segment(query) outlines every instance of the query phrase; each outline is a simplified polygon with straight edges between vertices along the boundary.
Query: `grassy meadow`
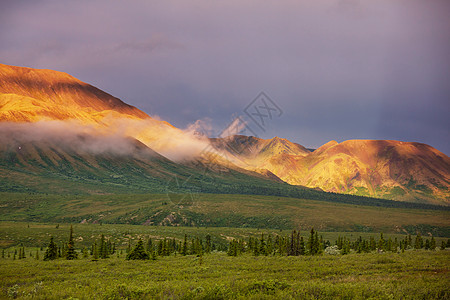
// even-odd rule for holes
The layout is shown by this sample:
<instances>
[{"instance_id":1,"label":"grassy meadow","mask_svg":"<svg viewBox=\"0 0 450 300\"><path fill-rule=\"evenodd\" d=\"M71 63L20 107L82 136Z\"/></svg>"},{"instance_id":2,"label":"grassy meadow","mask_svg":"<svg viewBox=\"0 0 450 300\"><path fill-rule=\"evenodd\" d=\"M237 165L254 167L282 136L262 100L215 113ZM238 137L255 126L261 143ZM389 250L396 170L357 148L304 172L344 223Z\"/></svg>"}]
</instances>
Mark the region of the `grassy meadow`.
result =
<instances>
[{"instance_id":1,"label":"grassy meadow","mask_svg":"<svg viewBox=\"0 0 450 300\"><path fill-rule=\"evenodd\" d=\"M449 273L450 251L446 250L427 251L419 250L411 250L404 253L386 253L352 254L340 256L257 256L246 255L235 257L228 256L224 253L211 253L200 258L192 255L163 257L148 261L125 261L124 255L114 256L106 260L93 261L89 259L44 261L29 257L22 260L0 259L1 298L38 299L450 299L450 280Z\"/></svg>"},{"instance_id":2,"label":"grassy meadow","mask_svg":"<svg viewBox=\"0 0 450 300\"><path fill-rule=\"evenodd\" d=\"M0 260L0 299L287 299L450 299L450 249L440 250L440 245L450 237L450 211L446 209L389 208L270 196L210 194L197 194L188 201L182 196L179 201L164 194L57 195L14 193L0 193L0 249L2 253ZM315 228L323 239L333 244L341 237L354 242L360 237L367 240L372 237L378 239L383 231L385 240L404 240L407 233L421 233L426 241L433 235L437 247L435 251L409 249L405 251L357 253L352 249L348 255L332 255L328 254L292 256L276 254L254 256L250 251L233 257L226 254L231 240L247 240L265 235L289 237L293 228L300 231L306 242L311 227ZM165 256L157 256L156 260L136 261L126 260L126 248L137 244L139 240L148 241L174 240L181 245L186 234L189 240L211 238L215 251L201 255L182 255L178 252ZM67 242L71 225L74 232L73 237L78 255L76 260L57 259L50 261L42 261L51 236L60 247ZM92 254L82 256L82 249L89 249L102 237L114 244L116 250L109 258L96 260ZM26 258L18 258L22 248Z\"/></svg>"},{"instance_id":3,"label":"grassy meadow","mask_svg":"<svg viewBox=\"0 0 450 300\"><path fill-rule=\"evenodd\" d=\"M182 242L184 236L204 238L208 233L216 246L225 247L230 240L257 237L262 233L285 236L289 235L290 230L279 230L248 228L145 226L125 224L77 224L73 225L75 245L79 259L69 261L62 258L51 261L43 261L45 249L51 235L57 244L67 242L70 224L42 223L0 222L0 239L3 256L0 260L0 299L224 299L448 299L450 295L450 249L440 250L439 246L445 238L436 238L438 248L432 251L410 249L404 252L366 253L351 253L347 255L291 256L279 255L257 256L247 253L235 257L227 255L225 251L213 251L202 256L174 254L167 256L158 256L156 260L138 261L126 261L126 250L129 240L133 246L138 240L172 238ZM116 252L106 259L93 260L93 256L82 257L81 248L90 247L102 234L117 245ZM377 238L379 234L363 232L320 232L324 239L333 243L339 236L354 240L361 236L366 239L372 236ZM23 244L26 258L15 260L13 255ZM386 234L384 238L403 239L406 235L396 234ZM307 237L308 232L304 231L301 236Z\"/></svg>"},{"instance_id":4,"label":"grassy meadow","mask_svg":"<svg viewBox=\"0 0 450 300\"><path fill-rule=\"evenodd\" d=\"M120 194L98 195L57 195L17 193L0 193L0 221L68 223L100 223L120 224L207 227L261 228L289 230L294 228L304 230L313 227L320 231L347 232L363 232L406 233L415 234L420 231L424 235L431 234L435 236L450 237L450 212L449 208L435 209L401 208L356 205L332 202L272 196L215 194L178 194L174 195L160 194Z\"/></svg>"}]
</instances>

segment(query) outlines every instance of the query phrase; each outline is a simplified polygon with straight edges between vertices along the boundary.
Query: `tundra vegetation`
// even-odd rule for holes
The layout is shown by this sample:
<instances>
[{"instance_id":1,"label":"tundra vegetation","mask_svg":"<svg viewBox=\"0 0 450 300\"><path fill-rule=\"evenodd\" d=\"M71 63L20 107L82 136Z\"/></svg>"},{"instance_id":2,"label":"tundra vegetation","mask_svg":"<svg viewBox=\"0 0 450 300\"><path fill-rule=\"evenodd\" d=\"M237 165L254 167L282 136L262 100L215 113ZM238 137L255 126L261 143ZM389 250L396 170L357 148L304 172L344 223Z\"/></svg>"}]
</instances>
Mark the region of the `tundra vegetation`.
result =
<instances>
[{"instance_id":1,"label":"tundra vegetation","mask_svg":"<svg viewBox=\"0 0 450 300\"><path fill-rule=\"evenodd\" d=\"M61 299L65 298L94 299L284 299L294 298L315 299L355 298L398 299L448 299L450 295L449 265L450 251L450 239L432 236L391 234L320 232L312 228L302 231L296 230L276 230L245 228L207 228L96 224L76 224L9 223L1 229L1 298L42 299Z\"/></svg>"}]
</instances>

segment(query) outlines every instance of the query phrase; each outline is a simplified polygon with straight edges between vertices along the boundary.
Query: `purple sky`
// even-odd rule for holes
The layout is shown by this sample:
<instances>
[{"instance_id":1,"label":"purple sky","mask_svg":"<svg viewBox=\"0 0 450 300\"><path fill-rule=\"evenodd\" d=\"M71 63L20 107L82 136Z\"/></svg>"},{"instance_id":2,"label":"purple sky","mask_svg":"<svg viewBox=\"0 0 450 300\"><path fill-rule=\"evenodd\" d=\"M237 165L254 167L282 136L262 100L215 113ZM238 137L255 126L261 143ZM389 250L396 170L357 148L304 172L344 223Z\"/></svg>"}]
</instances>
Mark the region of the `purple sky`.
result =
<instances>
[{"instance_id":1,"label":"purple sky","mask_svg":"<svg viewBox=\"0 0 450 300\"><path fill-rule=\"evenodd\" d=\"M284 137L308 147L317 147L331 140L363 139L392 139L427 143L449 155L450 147L450 0L421 0L239 1L112 1L108 0L72 1L18 1L0 3L0 58L2 63L63 71L96 86L152 115L156 115L182 129L199 119L210 123L213 133L217 134L263 90L283 111L283 115L270 121L266 132L255 132L263 138Z\"/></svg>"}]
</instances>

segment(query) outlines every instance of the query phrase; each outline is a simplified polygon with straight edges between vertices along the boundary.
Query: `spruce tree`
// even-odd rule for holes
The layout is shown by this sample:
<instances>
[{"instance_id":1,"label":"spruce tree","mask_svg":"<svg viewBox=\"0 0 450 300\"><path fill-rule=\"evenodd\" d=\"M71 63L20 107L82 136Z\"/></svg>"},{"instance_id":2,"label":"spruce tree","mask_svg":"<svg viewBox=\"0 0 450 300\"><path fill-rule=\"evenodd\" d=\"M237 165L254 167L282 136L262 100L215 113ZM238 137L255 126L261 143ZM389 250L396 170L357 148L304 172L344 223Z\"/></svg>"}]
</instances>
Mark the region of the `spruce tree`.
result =
<instances>
[{"instance_id":1,"label":"spruce tree","mask_svg":"<svg viewBox=\"0 0 450 300\"><path fill-rule=\"evenodd\" d=\"M163 243L163 255L165 256L169 256L170 254L170 250L169 241L168 243L167 238L164 238Z\"/></svg>"},{"instance_id":2,"label":"spruce tree","mask_svg":"<svg viewBox=\"0 0 450 300\"><path fill-rule=\"evenodd\" d=\"M443 250L447 249L446 248L446 244L444 240L442 240L440 249Z\"/></svg>"},{"instance_id":3,"label":"spruce tree","mask_svg":"<svg viewBox=\"0 0 450 300\"><path fill-rule=\"evenodd\" d=\"M229 242L229 247L227 253L230 256L237 256L238 254L238 244L236 240L234 238L233 240Z\"/></svg>"},{"instance_id":4,"label":"spruce tree","mask_svg":"<svg viewBox=\"0 0 450 300\"><path fill-rule=\"evenodd\" d=\"M155 249L153 248L150 253L151 257L152 260L156 260L157 258L157 254Z\"/></svg>"},{"instance_id":5,"label":"spruce tree","mask_svg":"<svg viewBox=\"0 0 450 300\"><path fill-rule=\"evenodd\" d=\"M296 254L295 247L295 243L296 245L295 240L296 232L294 229L291 233L290 241L289 246L288 252L288 256L292 256Z\"/></svg>"},{"instance_id":6,"label":"spruce tree","mask_svg":"<svg viewBox=\"0 0 450 300\"><path fill-rule=\"evenodd\" d=\"M176 253L177 255L178 250L177 248L178 244L175 238L174 237L171 241L171 252L173 252L176 257Z\"/></svg>"},{"instance_id":7,"label":"spruce tree","mask_svg":"<svg viewBox=\"0 0 450 300\"><path fill-rule=\"evenodd\" d=\"M426 238L425 245L425 250L430 250L430 241L427 239Z\"/></svg>"},{"instance_id":8,"label":"spruce tree","mask_svg":"<svg viewBox=\"0 0 450 300\"><path fill-rule=\"evenodd\" d=\"M56 244L55 244L52 236L51 236L49 245L48 246L44 255L44 261L53 260L57 258L58 256L58 248Z\"/></svg>"},{"instance_id":9,"label":"spruce tree","mask_svg":"<svg viewBox=\"0 0 450 300\"><path fill-rule=\"evenodd\" d=\"M184 239L182 250L182 255L185 255L183 256L187 255L188 247L187 238L187 234L185 234Z\"/></svg>"},{"instance_id":10,"label":"spruce tree","mask_svg":"<svg viewBox=\"0 0 450 300\"><path fill-rule=\"evenodd\" d=\"M167 240L167 238L164 238L163 245L163 252L165 256L169 256L171 253L171 247L170 243L171 244L170 240ZM198 241L198 238L197 239Z\"/></svg>"},{"instance_id":11,"label":"spruce tree","mask_svg":"<svg viewBox=\"0 0 450 300\"><path fill-rule=\"evenodd\" d=\"M414 247L415 249L419 249L423 248L423 241L421 236L419 232L416 237Z\"/></svg>"},{"instance_id":12,"label":"spruce tree","mask_svg":"<svg viewBox=\"0 0 450 300\"><path fill-rule=\"evenodd\" d=\"M153 242L151 238L149 238L147 242L147 252L151 253L153 250Z\"/></svg>"},{"instance_id":13,"label":"spruce tree","mask_svg":"<svg viewBox=\"0 0 450 300\"><path fill-rule=\"evenodd\" d=\"M159 240L157 246L157 252L159 256L163 256L164 249L163 240Z\"/></svg>"},{"instance_id":14,"label":"spruce tree","mask_svg":"<svg viewBox=\"0 0 450 300\"><path fill-rule=\"evenodd\" d=\"M190 244L189 250L189 254L195 254L195 242L194 238L192 238Z\"/></svg>"},{"instance_id":15,"label":"spruce tree","mask_svg":"<svg viewBox=\"0 0 450 300\"><path fill-rule=\"evenodd\" d=\"M73 228L71 224L70 231L69 240L67 244L66 259L69 260L73 260L78 258L76 250L75 252L73 237Z\"/></svg>"},{"instance_id":16,"label":"spruce tree","mask_svg":"<svg viewBox=\"0 0 450 300\"><path fill-rule=\"evenodd\" d=\"M315 254L314 250L315 246L315 235L314 228L311 228L310 235L308 242L308 253L309 255L313 255Z\"/></svg>"},{"instance_id":17,"label":"spruce tree","mask_svg":"<svg viewBox=\"0 0 450 300\"><path fill-rule=\"evenodd\" d=\"M305 245L303 237L300 237L299 248L299 255L305 255Z\"/></svg>"},{"instance_id":18,"label":"spruce tree","mask_svg":"<svg viewBox=\"0 0 450 300\"><path fill-rule=\"evenodd\" d=\"M434 251L436 248L436 242L434 238L435 237L432 237L430 243L430 250Z\"/></svg>"},{"instance_id":19,"label":"spruce tree","mask_svg":"<svg viewBox=\"0 0 450 300\"><path fill-rule=\"evenodd\" d=\"M324 236L320 235L320 239L318 239L318 242L319 250L318 254L322 254L324 249L325 249L324 244L325 246L325 243L323 239L323 237Z\"/></svg>"},{"instance_id":20,"label":"spruce tree","mask_svg":"<svg viewBox=\"0 0 450 300\"><path fill-rule=\"evenodd\" d=\"M105 241L105 237L103 233L101 236L99 251L100 258L105 259L109 257L108 249L107 244Z\"/></svg>"},{"instance_id":21,"label":"spruce tree","mask_svg":"<svg viewBox=\"0 0 450 300\"><path fill-rule=\"evenodd\" d=\"M318 232L316 230L314 238L314 254L321 254L322 252L322 247L318 236Z\"/></svg>"},{"instance_id":22,"label":"spruce tree","mask_svg":"<svg viewBox=\"0 0 450 300\"><path fill-rule=\"evenodd\" d=\"M258 240L256 237L253 241L254 245L253 243L253 255L255 256L259 256L260 252L258 251L260 250Z\"/></svg>"},{"instance_id":23,"label":"spruce tree","mask_svg":"<svg viewBox=\"0 0 450 300\"><path fill-rule=\"evenodd\" d=\"M259 252L263 255L267 255L266 252L266 243L264 238L264 234L261 234L261 236L259 248Z\"/></svg>"},{"instance_id":24,"label":"spruce tree","mask_svg":"<svg viewBox=\"0 0 450 300\"><path fill-rule=\"evenodd\" d=\"M63 243L61 247L61 256L59 257L66 257L68 248L67 245L67 243Z\"/></svg>"},{"instance_id":25,"label":"spruce tree","mask_svg":"<svg viewBox=\"0 0 450 300\"><path fill-rule=\"evenodd\" d=\"M349 244L347 240L345 239L344 238L342 245L341 254L344 255L348 254L349 252Z\"/></svg>"},{"instance_id":26,"label":"spruce tree","mask_svg":"<svg viewBox=\"0 0 450 300\"><path fill-rule=\"evenodd\" d=\"M266 247L266 255L272 255L273 253L273 247L272 236L270 233L268 236Z\"/></svg>"},{"instance_id":27,"label":"spruce tree","mask_svg":"<svg viewBox=\"0 0 450 300\"><path fill-rule=\"evenodd\" d=\"M126 258L126 260L147 260L149 259L149 255L145 250L144 244L142 240L140 239L137 244L128 254Z\"/></svg>"},{"instance_id":28,"label":"spruce tree","mask_svg":"<svg viewBox=\"0 0 450 300\"><path fill-rule=\"evenodd\" d=\"M363 250L363 243L362 238L360 235L357 241L356 248L357 253L361 253Z\"/></svg>"},{"instance_id":29,"label":"spruce tree","mask_svg":"<svg viewBox=\"0 0 450 300\"><path fill-rule=\"evenodd\" d=\"M299 254L300 244L300 231L298 231L296 236L294 254L296 256L301 255Z\"/></svg>"},{"instance_id":30,"label":"spruce tree","mask_svg":"<svg viewBox=\"0 0 450 300\"><path fill-rule=\"evenodd\" d=\"M84 247L82 251L82 257L84 258L88 258L89 254L89 253L86 247Z\"/></svg>"},{"instance_id":31,"label":"spruce tree","mask_svg":"<svg viewBox=\"0 0 450 300\"><path fill-rule=\"evenodd\" d=\"M379 251L384 250L385 250L386 246L386 243L383 236L383 233L380 233L380 238L378 242L378 249Z\"/></svg>"},{"instance_id":32,"label":"spruce tree","mask_svg":"<svg viewBox=\"0 0 450 300\"><path fill-rule=\"evenodd\" d=\"M386 244L386 251L392 251L393 245L392 238L391 240L390 236Z\"/></svg>"},{"instance_id":33,"label":"spruce tree","mask_svg":"<svg viewBox=\"0 0 450 300\"><path fill-rule=\"evenodd\" d=\"M96 242L96 240L92 246L92 254L93 252L92 257L93 255L92 260L93 261L98 261L99 257L99 254L98 247Z\"/></svg>"},{"instance_id":34,"label":"spruce tree","mask_svg":"<svg viewBox=\"0 0 450 300\"><path fill-rule=\"evenodd\" d=\"M208 234L207 234L205 239L206 241L205 249L205 253L210 253L211 251L211 236Z\"/></svg>"},{"instance_id":35,"label":"spruce tree","mask_svg":"<svg viewBox=\"0 0 450 300\"><path fill-rule=\"evenodd\" d=\"M228 256L233 256L232 250L233 244L232 246L232 241L230 241L228 246L227 253Z\"/></svg>"},{"instance_id":36,"label":"spruce tree","mask_svg":"<svg viewBox=\"0 0 450 300\"><path fill-rule=\"evenodd\" d=\"M108 241L106 243L106 247L107 253L108 255L113 253L113 249L111 241L108 239Z\"/></svg>"},{"instance_id":37,"label":"spruce tree","mask_svg":"<svg viewBox=\"0 0 450 300\"><path fill-rule=\"evenodd\" d=\"M369 247L371 251L377 250L376 249L377 247L375 239L372 235L370 238Z\"/></svg>"}]
</instances>

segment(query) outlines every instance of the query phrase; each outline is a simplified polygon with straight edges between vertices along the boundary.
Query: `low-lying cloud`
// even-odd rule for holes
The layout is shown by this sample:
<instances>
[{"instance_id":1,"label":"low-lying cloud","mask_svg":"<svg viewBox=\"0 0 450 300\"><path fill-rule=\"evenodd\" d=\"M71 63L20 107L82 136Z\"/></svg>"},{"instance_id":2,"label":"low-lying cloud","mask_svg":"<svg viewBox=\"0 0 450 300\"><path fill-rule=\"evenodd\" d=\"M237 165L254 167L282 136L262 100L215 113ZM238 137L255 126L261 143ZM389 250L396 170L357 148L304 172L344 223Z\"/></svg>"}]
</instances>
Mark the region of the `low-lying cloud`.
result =
<instances>
[{"instance_id":1,"label":"low-lying cloud","mask_svg":"<svg viewBox=\"0 0 450 300\"><path fill-rule=\"evenodd\" d=\"M110 133L108 134L102 133L91 126L82 125L75 121L41 121L34 123L12 123L6 122L0 123L0 142L3 146L16 147L20 150L26 143L32 143L73 150L77 152L86 152L92 154L97 154L110 153L120 155L130 155L136 148L136 144L133 144L132 140L121 135Z\"/></svg>"},{"instance_id":2,"label":"low-lying cloud","mask_svg":"<svg viewBox=\"0 0 450 300\"><path fill-rule=\"evenodd\" d=\"M163 156L174 161L190 160L200 156L207 149L211 150L208 138L197 133L196 126L191 126L184 130L176 128L165 122L152 119L138 120L122 118L116 119L105 118L103 123L108 126L82 124L77 121L64 121L56 120L31 123L14 123L4 122L0 123L0 143L5 146L21 147L22 143L45 143L72 150L94 154L110 153L120 155L127 155L136 154L139 148L137 140Z\"/></svg>"}]
</instances>

